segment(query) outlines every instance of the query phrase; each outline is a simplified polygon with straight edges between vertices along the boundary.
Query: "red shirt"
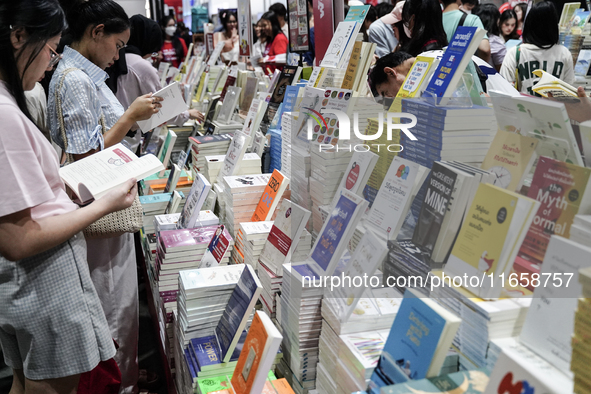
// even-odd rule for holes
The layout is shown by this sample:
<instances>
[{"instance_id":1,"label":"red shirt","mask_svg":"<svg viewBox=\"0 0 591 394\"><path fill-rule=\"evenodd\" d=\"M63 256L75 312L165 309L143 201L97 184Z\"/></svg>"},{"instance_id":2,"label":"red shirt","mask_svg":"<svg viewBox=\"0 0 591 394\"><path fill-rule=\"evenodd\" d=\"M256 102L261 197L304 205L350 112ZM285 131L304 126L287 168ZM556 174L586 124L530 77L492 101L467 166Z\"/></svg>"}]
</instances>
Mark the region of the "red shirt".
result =
<instances>
[{"instance_id":1,"label":"red shirt","mask_svg":"<svg viewBox=\"0 0 591 394\"><path fill-rule=\"evenodd\" d=\"M166 62L171 63L171 66L178 68L182 60L177 59L176 51L175 50L172 41L164 41L162 48L163 57L163 61ZM180 43L182 44L183 50L183 58L186 57L188 51L184 40L180 39Z\"/></svg>"},{"instance_id":2,"label":"red shirt","mask_svg":"<svg viewBox=\"0 0 591 394\"><path fill-rule=\"evenodd\" d=\"M272 42L268 42L263 53L263 57L268 56L275 56L281 54L286 54L288 46L288 40L286 36L281 32L277 34ZM265 69L269 69L272 74L276 68L280 68L279 69L283 68L280 66L276 66L272 64L265 65ZM272 62L272 59L269 61Z\"/></svg>"}]
</instances>

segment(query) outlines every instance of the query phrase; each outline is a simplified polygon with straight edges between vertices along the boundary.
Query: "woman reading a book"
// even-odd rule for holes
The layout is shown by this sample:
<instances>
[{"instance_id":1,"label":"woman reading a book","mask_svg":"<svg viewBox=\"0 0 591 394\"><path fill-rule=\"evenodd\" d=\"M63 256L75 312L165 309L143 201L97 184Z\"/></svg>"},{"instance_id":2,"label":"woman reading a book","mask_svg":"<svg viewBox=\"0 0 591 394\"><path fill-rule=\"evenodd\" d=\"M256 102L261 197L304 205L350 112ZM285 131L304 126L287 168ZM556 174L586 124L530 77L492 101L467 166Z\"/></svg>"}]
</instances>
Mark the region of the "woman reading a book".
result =
<instances>
[{"instance_id":1,"label":"woman reading a book","mask_svg":"<svg viewBox=\"0 0 591 394\"><path fill-rule=\"evenodd\" d=\"M75 4L67 12L69 32L73 39L72 45L64 48L63 56L52 78L49 89L48 116L52 139L75 160L80 159L121 142L136 121L148 119L159 110L161 99L144 95L136 99L126 112L105 83L106 75L104 69L118 59L120 49L126 45L130 35L130 22L122 7L111 0L91 0ZM130 393L139 378L137 355L139 320L136 262L133 234L127 233L121 236L105 239L88 239L88 261L91 277L101 301L113 337L120 347L115 358L122 372L122 388ZM64 131L67 141L63 141L56 99L60 95Z\"/></svg>"},{"instance_id":2,"label":"woman reading a book","mask_svg":"<svg viewBox=\"0 0 591 394\"><path fill-rule=\"evenodd\" d=\"M276 16L274 12L270 11L264 13L259 21L259 25L261 30L261 36L263 36L266 44L262 54L262 58L259 62L267 74L273 74L274 70L283 68L278 63L285 64L286 62L286 56L288 44L288 39L282 32ZM262 65L263 62L267 64Z\"/></svg>"},{"instance_id":3,"label":"woman reading a book","mask_svg":"<svg viewBox=\"0 0 591 394\"><path fill-rule=\"evenodd\" d=\"M73 393L77 389L81 374L90 371L100 362L113 358L116 351L100 301L91 279L86 258L86 242L81 231L104 215L131 206L137 192L134 179L111 193L80 209L71 201L60 178L58 157L51 145L32 121L27 106L24 92L32 89L48 68L53 68L59 59L56 50L62 31L66 26L65 16L57 0L20 0L0 2L0 46L3 54L0 58L0 168L3 186L0 190L0 334L0 344L6 363L14 370L11 394L34 393Z\"/></svg>"},{"instance_id":4,"label":"woman reading a book","mask_svg":"<svg viewBox=\"0 0 591 394\"><path fill-rule=\"evenodd\" d=\"M543 2L534 5L530 11L524 25L523 34L523 44L509 49L504 59L500 73L508 81L516 84L516 89L523 93L534 95L532 87L539 78L532 73L537 69L541 69L564 81L568 84L573 85L575 79L572 55L568 49L558 43L559 38L558 17L554 5L550 2Z\"/></svg>"},{"instance_id":5,"label":"woman reading a book","mask_svg":"<svg viewBox=\"0 0 591 394\"><path fill-rule=\"evenodd\" d=\"M519 39L519 36L516 31L517 25L517 16L514 10L509 9L504 11L503 11L500 17L499 23L499 27L501 31L501 35L505 42L514 39Z\"/></svg>"}]
</instances>

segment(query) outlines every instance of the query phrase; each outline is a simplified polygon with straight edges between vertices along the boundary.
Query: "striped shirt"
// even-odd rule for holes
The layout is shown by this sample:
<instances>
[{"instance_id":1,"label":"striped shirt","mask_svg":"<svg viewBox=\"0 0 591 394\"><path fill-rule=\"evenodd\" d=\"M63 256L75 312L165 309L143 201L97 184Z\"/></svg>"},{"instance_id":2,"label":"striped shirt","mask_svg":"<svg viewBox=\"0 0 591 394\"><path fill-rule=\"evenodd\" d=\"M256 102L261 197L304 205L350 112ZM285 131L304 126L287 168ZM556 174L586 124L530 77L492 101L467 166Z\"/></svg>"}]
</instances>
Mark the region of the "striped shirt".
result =
<instances>
[{"instance_id":1,"label":"striped shirt","mask_svg":"<svg viewBox=\"0 0 591 394\"><path fill-rule=\"evenodd\" d=\"M64 145L58 121L55 97L57 87L65 70L72 68L78 68L66 75L60 95L68 145L67 152L73 154L83 154L91 150L104 147L103 133L112 127L124 113L124 109L115 96L104 82L108 77L107 73L78 52L66 45L61 60L52 78L49 88L48 113L48 123L53 141L63 149ZM103 131L100 122L100 115L104 115L107 130Z\"/></svg>"}]
</instances>

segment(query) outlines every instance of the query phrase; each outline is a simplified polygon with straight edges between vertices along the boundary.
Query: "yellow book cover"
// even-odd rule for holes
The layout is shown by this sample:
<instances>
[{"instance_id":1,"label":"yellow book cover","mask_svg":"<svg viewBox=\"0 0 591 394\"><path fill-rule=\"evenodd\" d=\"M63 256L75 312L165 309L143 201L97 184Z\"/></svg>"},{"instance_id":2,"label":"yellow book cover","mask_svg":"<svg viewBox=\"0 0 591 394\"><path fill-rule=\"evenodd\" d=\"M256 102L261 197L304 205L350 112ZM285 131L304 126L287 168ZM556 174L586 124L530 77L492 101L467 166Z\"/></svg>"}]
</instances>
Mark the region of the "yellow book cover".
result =
<instances>
[{"instance_id":1,"label":"yellow book cover","mask_svg":"<svg viewBox=\"0 0 591 394\"><path fill-rule=\"evenodd\" d=\"M517 133L500 130L498 130L483 162L481 168L492 172L497 176L493 185L512 191L520 191L524 178L528 173L535 159L535 151L539 139L523 136Z\"/></svg>"},{"instance_id":2,"label":"yellow book cover","mask_svg":"<svg viewBox=\"0 0 591 394\"><path fill-rule=\"evenodd\" d=\"M359 64L363 41L356 41L354 45L345 76L342 83L341 88L346 89L352 90L354 87L355 78L356 74Z\"/></svg>"},{"instance_id":3,"label":"yellow book cover","mask_svg":"<svg viewBox=\"0 0 591 394\"><path fill-rule=\"evenodd\" d=\"M415 61L411 67L397 95L397 98L410 98L417 97L420 92L420 88L424 82L435 60L433 57L417 56Z\"/></svg>"},{"instance_id":4,"label":"yellow book cover","mask_svg":"<svg viewBox=\"0 0 591 394\"><path fill-rule=\"evenodd\" d=\"M518 201L519 197L513 193L488 184L480 184L472 204L467 214L467 218L461 228L451 254L450 260L454 257L471 266L474 270L465 270L469 275L473 275L497 273L499 261ZM505 267L499 267L499 273L503 272Z\"/></svg>"},{"instance_id":5,"label":"yellow book cover","mask_svg":"<svg viewBox=\"0 0 591 394\"><path fill-rule=\"evenodd\" d=\"M204 93L205 86L207 83L207 78L209 69L209 65L205 72L204 71L200 77L200 78L197 91L195 95L195 100L200 101L201 101Z\"/></svg>"}]
</instances>

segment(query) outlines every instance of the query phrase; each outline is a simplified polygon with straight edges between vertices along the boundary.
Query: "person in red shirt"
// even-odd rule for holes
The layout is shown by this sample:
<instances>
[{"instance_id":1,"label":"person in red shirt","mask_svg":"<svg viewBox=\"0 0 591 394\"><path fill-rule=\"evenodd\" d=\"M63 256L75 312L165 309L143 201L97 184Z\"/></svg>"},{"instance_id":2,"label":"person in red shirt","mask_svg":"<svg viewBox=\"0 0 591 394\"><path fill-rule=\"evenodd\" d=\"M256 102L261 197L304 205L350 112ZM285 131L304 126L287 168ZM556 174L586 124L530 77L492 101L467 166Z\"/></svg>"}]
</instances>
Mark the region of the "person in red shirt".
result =
<instances>
[{"instance_id":1,"label":"person in red shirt","mask_svg":"<svg viewBox=\"0 0 591 394\"><path fill-rule=\"evenodd\" d=\"M288 38L283 34L276 15L272 10L264 13L258 23L260 27L261 34L264 38L266 45L262 53L263 59L261 60L266 62L266 64L260 64L268 74L272 74L277 69L281 69L287 58L280 59L276 57L279 55L286 55L288 46Z\"/></svg>"},{"instance_id":2,"label":"person in red shirt","mask_svg":"<svg viewBox=\"0 0 591 394\"><path fill-rule=\"evenodd\" d=\"M163 31L164 42L162 48L162 53L163 59L162 61L170 63L172 67L178 68L180 64L185 58L187 55L187 48L185 42L174 35L177 29L176 22L172 16L168 15L163 18L161 22L161 27Z\"/></svg>"}]
</instances>

